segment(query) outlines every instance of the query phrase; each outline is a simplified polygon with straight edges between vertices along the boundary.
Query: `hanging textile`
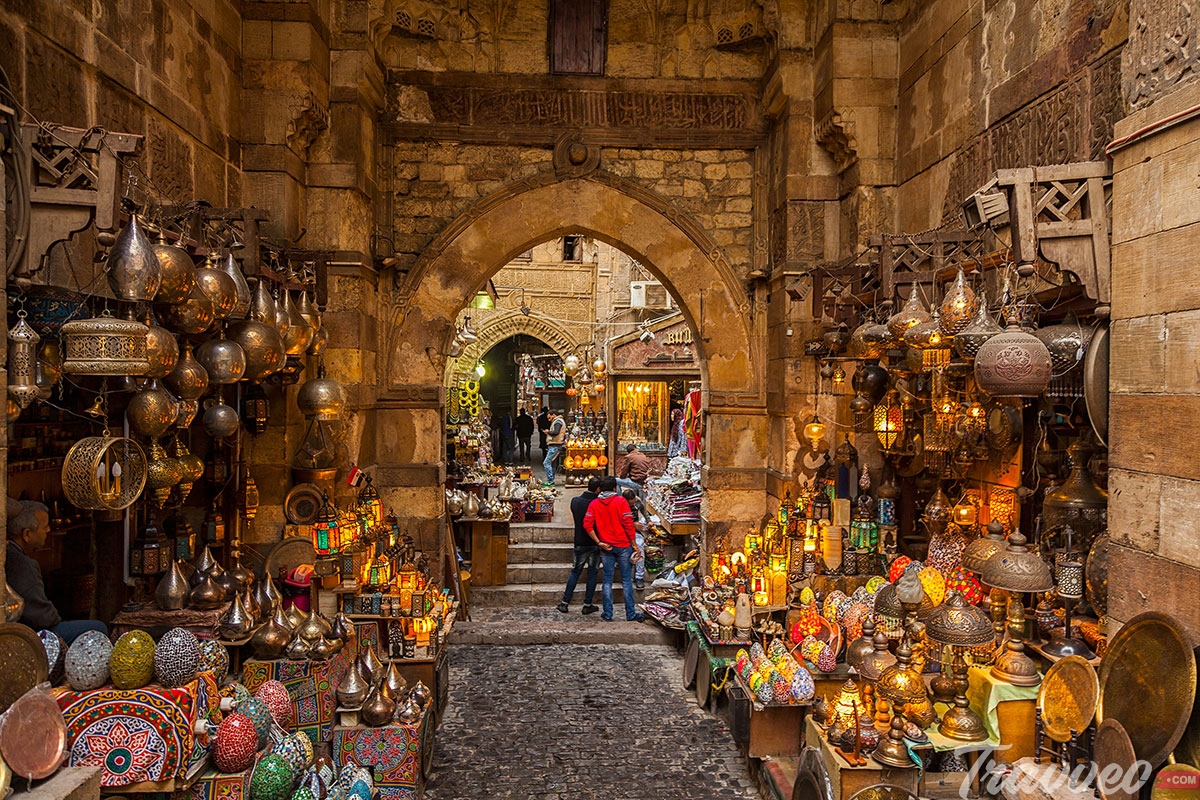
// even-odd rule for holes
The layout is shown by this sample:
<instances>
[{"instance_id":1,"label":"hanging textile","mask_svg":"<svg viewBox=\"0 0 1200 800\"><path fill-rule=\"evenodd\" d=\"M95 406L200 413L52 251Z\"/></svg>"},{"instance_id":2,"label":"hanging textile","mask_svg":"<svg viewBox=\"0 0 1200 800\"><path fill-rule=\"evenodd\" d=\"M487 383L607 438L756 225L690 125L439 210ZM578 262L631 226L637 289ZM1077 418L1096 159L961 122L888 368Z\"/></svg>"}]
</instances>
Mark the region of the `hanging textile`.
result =
<instances>
[{"instance_id":1,"label":"hanging textile","mask_svg":"<svg viewBox=\"0 0 1200 800\"><path fill-rule=\"evenodd\" d=\"M687 445L688 453L691 458L696 459L700 457L702 436L701 390L693 390L687 394L684 410L684 425L687 437Z\"/></svg>"}]
</instances>

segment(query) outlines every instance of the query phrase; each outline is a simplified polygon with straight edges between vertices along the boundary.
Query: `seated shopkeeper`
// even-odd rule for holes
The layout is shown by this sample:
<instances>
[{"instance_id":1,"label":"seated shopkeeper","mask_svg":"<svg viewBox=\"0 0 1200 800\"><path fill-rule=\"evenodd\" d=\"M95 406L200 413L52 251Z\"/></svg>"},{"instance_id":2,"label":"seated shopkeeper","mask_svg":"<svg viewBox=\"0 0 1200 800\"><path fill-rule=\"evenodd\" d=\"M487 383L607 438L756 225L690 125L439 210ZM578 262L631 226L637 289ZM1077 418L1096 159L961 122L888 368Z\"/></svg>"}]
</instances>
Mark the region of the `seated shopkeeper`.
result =
<instances>
[{"instance_id":1,"label":"seated shopkeeper","mask_svg":"<svg viewBox=\"0 0 1200 800\"><path fill-rule=\"evenodd\" d=\"M44 546L50 528L48 509L44 504L34 501L14 501L9 499L9 517L7 523L6 575L9 586L24 599L24 608L19 622L37 631L48 629L57 634L68 644L85 631L94 630L107 634L107 626L101 622L89 620L63 620L57 609L47 597L39 563L28 554ZM17 504L21 510L14 515Z\"/></svg>"}]
</instances>

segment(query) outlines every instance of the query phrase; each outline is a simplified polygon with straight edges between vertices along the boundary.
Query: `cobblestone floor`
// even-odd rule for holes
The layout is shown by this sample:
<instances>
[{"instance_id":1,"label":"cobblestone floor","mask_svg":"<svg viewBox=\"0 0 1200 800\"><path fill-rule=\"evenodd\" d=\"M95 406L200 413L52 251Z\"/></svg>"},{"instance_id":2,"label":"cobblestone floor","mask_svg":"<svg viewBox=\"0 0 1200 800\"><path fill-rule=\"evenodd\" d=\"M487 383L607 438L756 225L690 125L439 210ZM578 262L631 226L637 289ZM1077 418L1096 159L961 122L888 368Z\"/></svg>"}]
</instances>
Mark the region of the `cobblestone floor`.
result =
<instances>
[{"instance_id":1,"label":"cobblestone floor","mask_svg":"<svg viewBox=\"0 0 1200 800\"><path fill-rule=\"evenodd\" d=\"M759 798L745 763L723 722L696 708L693 697L680 686L681 658L671 646L556 645L521 647L475 645L451 649L451 693L445 716L437 732L434 765L425 791L426 800L483 800L493 798L538 798L542 800L618 800L623 799L746 800Z\"/></svg>"}]
</instances>

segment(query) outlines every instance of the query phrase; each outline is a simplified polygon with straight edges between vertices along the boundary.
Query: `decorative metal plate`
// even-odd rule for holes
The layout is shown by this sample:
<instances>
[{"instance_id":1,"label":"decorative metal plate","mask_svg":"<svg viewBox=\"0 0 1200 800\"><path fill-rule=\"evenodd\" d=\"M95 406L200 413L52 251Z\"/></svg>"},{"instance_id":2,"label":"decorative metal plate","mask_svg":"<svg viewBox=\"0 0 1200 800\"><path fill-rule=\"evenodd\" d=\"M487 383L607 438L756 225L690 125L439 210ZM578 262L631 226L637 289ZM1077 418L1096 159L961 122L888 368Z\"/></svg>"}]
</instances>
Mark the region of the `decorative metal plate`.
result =
<instances>
[{"instance_id":1,"label":"decorative metal plate","mask_svg":"<svg viewBox=\"0 0 1200 800\"><path fill-rule=\"evenodd\" d=\"M1093 759L1099 776L1111 774L1107 767L1115 763L1119 768L1119 780L1098 781L1102 800L1137 800L1138 793L1128 791L1122 787L1126 785L1125 776L1130 774L1136 768L1137 756L1130 738L1122 725L1116 719L1109 719L1100 723L1096 731L1093 747Z\"/></svg>"},{"instance_id":2,"label":"decorative metal plate","mask_svg":"<svg viewBox=\"0 0 1200 800\"><path fill-rule=\"evenodd\" d=\"M908 790L898 786L885 784L876 784L876 785L864 788L853 795L849 800L919 800L914 794Z\"/></svg>"},{"instance_id":3,"label":"decorative metal plate","mask_svg":"<svg viewBox=\"0 0 1200 800\"><path fill-rule=\"evenodd\" d=\"M700 652L696 677L697 702L700 707L708 708L712 689L712 667L708 652Z\"/></svg>"},{"instance_id":4,"label":"decorative metal plate","mask_svg":"<svg viewBox=\"0 0 1200 800\"><path fill-rule=\"evenodd\" d=\"M1189 764L1195 767L1200 767L1200 702L1195 702L1193 706L1193 710L1183 736L1174 751L1175 761ZM1200 662L1200 647L1194 651Z\"/></svg>"},{"instance_id":5,"label":"decorative metal plate","mask_svg":"<svg viewBox=\"0 0 1200 800\"><path fill-rule=\"evenodd\" d=\"M1097 329L1088 347L1084 362L1083 382L1084 386L1084 397L1089 419L1096 434L1101 443L1106 445L1107 441L1109 410L1109 329L1106 324Z\"/></svg>"},{"instance_id":6,"label":"decorative metal plate","mask_svg":"<svg viewBox=\"0 0 1200 800\"><path fill-rule=\"evenodd\" d=\"M0 734L0 752L15 776L35 780L49 776L61 766L66 749L67 735L62 713L56 702L47 692L35 691L24 695L11 705Z\"/></svg>"},{"instance_id":7,"label":"decorative metal plate","mask_svg":"<svg viewBox=\"0 0 1200 800\"><path fill-rule=\"evenodd\" d=\"M1088 728L1094 717L1099 694L1099 681L1094 668L1081 656L1075 655L1064 658L1053 664L1046 673L1038 694L1038 705L1046 735L1054 741L1065 742L1070 741L1071 731L1081 733Z\"/></svg>"},{"instance_id":8,"label":"decorative metal plate","mask_svg":"<svg viewBox=\"0 0 1200 800\"><path fill-rule=\"evenodd\" d=\"M1156 612L1148 612L1131 619L1111 640L1099 674L1100 695L1095 718L1099 723L1113 718L1121 723L1135 749L1137 757L1157 767L1163 763L1181 739L1192 711L1197 689L1197 672L1195 655L1186 637L1172 617Z\"/></svg>"},{"instance_id":9,"label":"decorative metal plate","mask_svg":"<svg viewBox=\"0 0 1200 800\"><path fill-rule=\"evenodd\" d=\"M792 800L833 800L833 792L820 751L808 745L801 753L797 770L797 779L794 785Z\"/></svg>"},{"instance_id":10,"label":"decorative metal plate","mask_svg":"<svg viewBox=\"0 0 1200 800\"><path fill-rule=\"evenodd\" d=\"M321 489L312 483L302 483L293 487L286 497L284 507L286 517L290 523L297 525L310 525L315 522L323 503L323 495Z\"/></svg>"},{"instance_id":11,"label":"decorative metal plate","mask_svg":"<svg viewBox=\"0 0 1200 800\"><path fill-rule=\"evenodd\" d=\"M30 689L48 678L49 668L45 646L33 629L18 623L0 623L0 712L6 709Z\"/></svg>"},{"instance_id":12,"label":"decorative metal plate","mask_svg":"<svg viewBox=\"0 0 1200 800\"><path fill-rule=\"evenodd\" d=\"M285 573L302 564L316 564L316 554L311 541L307 536L293 536L278 543L266 557L263 568L265 573L278 580L282 569Z\"/></svg>"}]
</instances>

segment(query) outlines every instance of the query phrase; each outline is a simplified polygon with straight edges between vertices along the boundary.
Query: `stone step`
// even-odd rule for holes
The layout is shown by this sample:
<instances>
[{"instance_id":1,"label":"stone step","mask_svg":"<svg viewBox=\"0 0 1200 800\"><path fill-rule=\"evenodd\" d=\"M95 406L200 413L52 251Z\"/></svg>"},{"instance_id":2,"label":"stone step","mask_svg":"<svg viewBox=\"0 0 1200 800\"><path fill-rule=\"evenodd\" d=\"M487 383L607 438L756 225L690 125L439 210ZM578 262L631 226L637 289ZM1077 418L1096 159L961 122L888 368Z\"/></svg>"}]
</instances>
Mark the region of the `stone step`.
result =
<instances>
[{"instance_id":1,"label":"stone step","mask_svg":"<svg viewBox=\"0 0 1200 800\"><path fill-rule=\"evenodd\" d=\"M569 562L565 564L547 563L521 564L515 564L510 561L506 573L507 583L516 585L527 584L564 584L572 564ZM586 570L581 579L586 580Z\"/></svg>"},{"instance_id":2,"label":"stone step","mask_svg":"<svg viewBox=\"0 0 1200 800\"><path fill-rule=\"evenodd\" d=\"M544 543L574 543L574 530L573 523L568 522L564 524L552 523L515 523L510 525L510 542L525 543L529 542Z\"/></svg>"},{"instance_id":3,"label":"stone step","mask_svg":"<svg viewBox=\"0 0 1200 800\"><path fill-rule=\"evenodd\" d=\"M598 613L585 616L574 606L568 614L561 614L552 609L512 609L513 611L540 612L532 618L502 619L490 618L484 615L485 609L477 615L480 619L456 622L448 640L453 645L511 645L586 644L619 645L667 645L675 643L676 635L658 625L647 622L628 622L623 619L623 609L618 606L614 621L608 622L601 620ZM510 609L493 609L498 612Z\"/></svg>"},{"instance_id":4,"label":"stone step","mask_svg":"<svg viewBox=\"0 0 1200 800\"><path fill-rule=\"evenodd\" d=\"M562 566L568 570L573 563L573 542L521 542L515 545L510 544L508 550L508 562L510 566L514 565L521 566L536 564L554 564Z\"/></svg>"},{"instance_id":5,"label":"stone step","mask_svg":"<svg viewBox=\"0 0 1200 800\"><path fill-rule=\"evenodd\" d=\"M561 599L566 577L566 570L560 572L560 580L554 583L536 584L525 583L500 586L470 586L470 601L472 608L508 608L524 606L555 606ZM574 594L573 607L582 606L586 580L586 574L581 579ZM614 603L619 609L623 609L623 590L619 584L614 584L613 589ZM595 598L596 605L600 604L601 587L598 582ZM636 599L640 602L640 596Z\"/></svg>"}]
</instances>

